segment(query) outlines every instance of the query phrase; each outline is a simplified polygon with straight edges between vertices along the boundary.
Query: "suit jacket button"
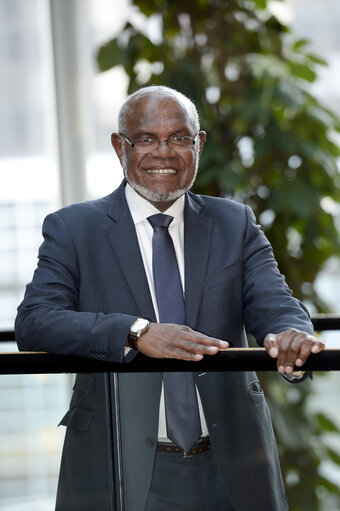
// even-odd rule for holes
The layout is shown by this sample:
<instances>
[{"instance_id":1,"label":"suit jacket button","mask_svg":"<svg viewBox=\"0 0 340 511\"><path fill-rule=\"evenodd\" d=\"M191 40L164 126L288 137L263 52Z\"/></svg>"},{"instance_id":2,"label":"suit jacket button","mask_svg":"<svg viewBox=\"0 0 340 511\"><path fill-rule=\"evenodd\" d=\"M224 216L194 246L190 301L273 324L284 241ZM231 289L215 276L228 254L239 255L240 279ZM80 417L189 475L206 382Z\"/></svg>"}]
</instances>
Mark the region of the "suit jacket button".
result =
<instances>
[{"instance_id":1,"label":"suit jacket button","mask_svg":"<svg viewBox=\"0 0 340 511\"><path fill-rule=\"evenodd\" d=\"M145 442L148 447L153 447L155 444L155 440L152 438L148 437Z\"/></svg>"}]
</instances>

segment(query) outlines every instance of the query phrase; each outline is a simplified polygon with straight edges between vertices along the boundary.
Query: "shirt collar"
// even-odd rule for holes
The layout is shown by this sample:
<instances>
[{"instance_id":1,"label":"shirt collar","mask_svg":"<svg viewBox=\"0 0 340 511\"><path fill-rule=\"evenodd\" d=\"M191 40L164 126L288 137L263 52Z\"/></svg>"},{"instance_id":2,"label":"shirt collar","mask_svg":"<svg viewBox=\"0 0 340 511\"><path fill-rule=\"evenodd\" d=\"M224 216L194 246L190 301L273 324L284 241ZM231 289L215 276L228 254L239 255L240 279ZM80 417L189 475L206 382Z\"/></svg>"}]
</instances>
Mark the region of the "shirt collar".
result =
<instances>
[{"instance_id":1,"label":"shirt collar","mask_svg":"<svg viewBox=\"0 0 340 511\"><path fill-rule=\"evenodd\" d=\"M126 198L127 202L134 224L136 224L146 219L150 216L161 212L148 201L141 196L127 183L125 189ZM175 201L164 213L173 216L174 218L172 225L177 221L179 222L183 221L184 215L185 196L183 195Z\"/></svg>"}]
</instances>

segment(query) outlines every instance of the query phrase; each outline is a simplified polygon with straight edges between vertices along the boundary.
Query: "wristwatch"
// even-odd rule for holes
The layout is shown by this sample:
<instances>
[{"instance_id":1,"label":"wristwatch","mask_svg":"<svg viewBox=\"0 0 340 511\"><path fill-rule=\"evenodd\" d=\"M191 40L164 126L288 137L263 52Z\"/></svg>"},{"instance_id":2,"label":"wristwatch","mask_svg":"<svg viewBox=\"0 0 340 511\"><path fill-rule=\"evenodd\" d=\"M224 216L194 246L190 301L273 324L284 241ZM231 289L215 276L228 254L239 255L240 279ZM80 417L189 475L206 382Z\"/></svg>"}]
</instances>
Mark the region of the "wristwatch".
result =
<instances>
[{"instance_id":1,"label":"wristwatch","mask_svg":"<svg viewBox=\"0 0 340 511\"><path fill-rule=\"evenodd\" d=\"M129 346L136 350L138 350L137 346L137 342L142 333L146 332L150 326L150 322L147 320L143 318L137 318L137 320L131 325L128 336L128 342Z\"/></svg>"},{"instance_id":2,"label":"wristwatch","mask_svg":"<svg viewBox=\"0 0 340 511\"><path fill-rule=\"evenodd\" d=\"M304 370L296 370L298 371L294 371L291 373L282 373L282 375L285 379L291 383L297 383L304 380L306 376L306 371Z\"/></svg>"}]
</instances>

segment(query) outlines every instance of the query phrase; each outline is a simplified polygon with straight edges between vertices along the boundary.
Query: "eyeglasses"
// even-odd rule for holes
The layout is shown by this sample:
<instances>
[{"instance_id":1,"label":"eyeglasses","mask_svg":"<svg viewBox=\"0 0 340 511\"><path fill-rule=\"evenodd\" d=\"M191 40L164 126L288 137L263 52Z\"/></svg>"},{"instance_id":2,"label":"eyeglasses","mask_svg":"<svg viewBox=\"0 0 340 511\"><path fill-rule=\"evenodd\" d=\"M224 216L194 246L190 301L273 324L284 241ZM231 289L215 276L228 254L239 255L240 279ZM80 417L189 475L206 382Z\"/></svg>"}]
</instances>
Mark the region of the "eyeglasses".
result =
<instances>
[{"instance_id":1,"label":"eyeglasses","mask_svg":"<svg viewBox=\"0 0 340 511\"><path fill-rule=\"evenodd\" d=\"M172 135L166 140L160 140L156 137L148 136L132 141L127 138L123 133L119 133L129 145L137 151L143 153L152 152L158 149L161 143L165 143L171 148L176 151L181 151L185 150L194 146L198 135L198 133L192 137L193 136Z\"/></svg>"}]
</instances>

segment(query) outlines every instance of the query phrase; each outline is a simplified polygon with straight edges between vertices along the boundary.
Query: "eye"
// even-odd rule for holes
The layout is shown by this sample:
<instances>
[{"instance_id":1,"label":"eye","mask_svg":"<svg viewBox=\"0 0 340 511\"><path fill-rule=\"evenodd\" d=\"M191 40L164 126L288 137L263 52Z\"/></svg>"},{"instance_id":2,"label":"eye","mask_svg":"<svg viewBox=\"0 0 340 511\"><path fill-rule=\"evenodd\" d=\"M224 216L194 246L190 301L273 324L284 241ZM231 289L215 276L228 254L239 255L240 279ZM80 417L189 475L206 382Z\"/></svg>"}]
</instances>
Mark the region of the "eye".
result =
<instances>
[{"instance_id":1,"label":"eye","mask_svg":"<svg viewBox=\"0 0 340 511\"><path fill-rule=\"evenodd\" d=\"M176 135L171 137L171 140L177 143L185 143L188 141L186 140L190 138L191 137Z\"/></svg>"},{"instance_id":2,"label":"eye","mask_svg":"<svg viewBox=\"0 0 340 511\"><path fill-rule=\"evenodd\" d=\"M140 139L134 141L135 145L140 146L146 146L154 144L156 141L157 140L153 137L144 137Z\"/></svg>"},{"instance_id":3,"label":"eye","mask_svg":"<svg viewBox=\"0 0 340 511\"><path fill-rule=\"evenodd\" d=\"M193 142L193 138L189 136L175 135L169 139L170 144L174 144L175 146L179 146L188 147L192 145L194 141Z\"/></svg>"}]
</instances>

